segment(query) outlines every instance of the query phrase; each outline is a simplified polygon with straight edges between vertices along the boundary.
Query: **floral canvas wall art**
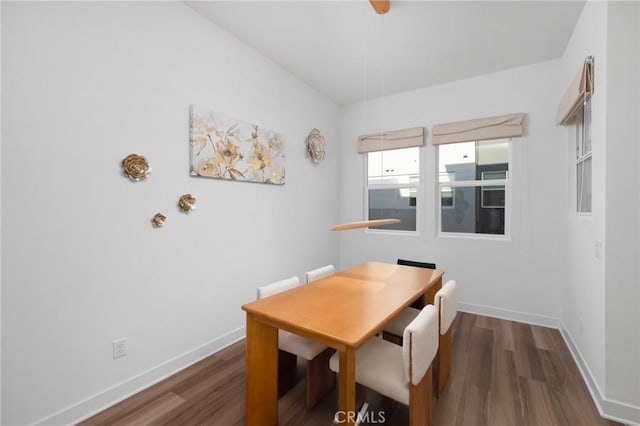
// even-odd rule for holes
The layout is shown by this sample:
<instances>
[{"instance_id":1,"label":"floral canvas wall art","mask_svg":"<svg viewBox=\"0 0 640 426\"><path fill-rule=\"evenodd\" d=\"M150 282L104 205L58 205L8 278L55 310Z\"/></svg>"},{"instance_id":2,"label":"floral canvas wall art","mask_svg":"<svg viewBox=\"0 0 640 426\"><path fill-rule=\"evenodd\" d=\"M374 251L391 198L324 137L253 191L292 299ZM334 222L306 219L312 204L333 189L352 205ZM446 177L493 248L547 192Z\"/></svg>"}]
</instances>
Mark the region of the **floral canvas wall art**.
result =
<instances>
[{"instance_id":1,"label":"floral canvas wall art","mask_svg":"<svg viewBox=\"0 0 640 426\"><path fill-rule=\"evenodd\" d=\"M222 179L256 182L280 185L285 183L285 166L284 143L282 135L274 131L228 117L203 107L192 105L190 115L191 171L191 175Z\"/></svg>"}]
</instances>

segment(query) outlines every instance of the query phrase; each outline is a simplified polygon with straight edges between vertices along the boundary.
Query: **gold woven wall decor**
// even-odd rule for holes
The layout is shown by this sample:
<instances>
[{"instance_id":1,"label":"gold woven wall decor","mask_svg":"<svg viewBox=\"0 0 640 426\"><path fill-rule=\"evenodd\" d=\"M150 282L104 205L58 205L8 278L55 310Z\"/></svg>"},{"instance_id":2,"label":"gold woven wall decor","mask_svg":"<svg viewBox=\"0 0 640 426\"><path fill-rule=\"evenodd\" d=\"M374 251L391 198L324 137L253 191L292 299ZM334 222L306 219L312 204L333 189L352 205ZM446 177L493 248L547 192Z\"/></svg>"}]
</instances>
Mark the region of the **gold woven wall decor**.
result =
<instances>
[{"instance_id":1,"label":"gold woven wall decor","mask_svg":"<svg viewBox=\"0 0 640 426\"><path fill-rule=\"evenodd\" d=\"M122 160L122 165L123 173L132 180L137 181L144 179L146 179L151 171L151 168L145 157L137 154L130 154Z\"/></svg>"},{"instance_id":2,"label":"gold woven wall decor","mask_svg":"<svg viewBox=\"0 0 640 426\"><path fill-rule=\"evenodd\" d=\"M153 227L157 228L165 226L164 225L166 220L166 216L161 213L157 213L153 218L152 221Z\"/></svg>"},{"instance_id":3,"label":"gold woven wall decor","mask_svg":"<svg viewBox=\"0 0 640 426\"><path fill-rule=\"evenodd\" d=\"M319 130L314 128L310 133L307 139L307 153L309 157L315 164L319 164L321 160L323 160L325 156L325 138L321 134Z\"/></svg>"},{"instance_id":4,"label":"gold woven wall decor","mask_svg":"<svg viewBox=\"0 0 640 426\"><path fill-rule=\"evenodd\" d=\"M193 195L189 194L185 194L180 197L178 204L179 207L182 212L188 213L195 209L196 207L196 199Z\"/></svg>"}]
</instances>

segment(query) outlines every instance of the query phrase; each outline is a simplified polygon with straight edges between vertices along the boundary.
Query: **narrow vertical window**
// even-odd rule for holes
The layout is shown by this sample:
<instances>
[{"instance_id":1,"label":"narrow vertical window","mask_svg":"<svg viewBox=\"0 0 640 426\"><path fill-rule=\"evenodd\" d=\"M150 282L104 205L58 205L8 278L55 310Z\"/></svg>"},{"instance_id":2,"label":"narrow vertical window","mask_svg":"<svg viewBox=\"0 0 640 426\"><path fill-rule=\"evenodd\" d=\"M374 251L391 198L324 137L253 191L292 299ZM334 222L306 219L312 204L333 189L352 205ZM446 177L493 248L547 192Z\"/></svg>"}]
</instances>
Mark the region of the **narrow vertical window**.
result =
<instances>
[{"instance_id":1,"label":"narrow vertical window","mask_svg":"<svg viewBox=\"0 0 640 426\"><path fill-rule=\"evenodd\" d=\"M591 132L591 97L587 95L582 110L576 114L575 125L576 165L576 211L579 213L592 213L592 155Z\"/></svg>"},{"instance_id":2,"label":"narrow vertical window","mask_svg":"<svg viewBox=\"0 0 640 426\"><path fill-rule=\"evenodd\" d=\"M591 98L594 92L594 56L586 57L579 70L562 97L558 107L556 118L557 124L565 126L569 129L569 142L572 135L575 139L575 169L576 183L575 187L576 199L576 213L581 214L590 214L592 210L592 151L591 128Z\"/></svg>"}]
</instances>

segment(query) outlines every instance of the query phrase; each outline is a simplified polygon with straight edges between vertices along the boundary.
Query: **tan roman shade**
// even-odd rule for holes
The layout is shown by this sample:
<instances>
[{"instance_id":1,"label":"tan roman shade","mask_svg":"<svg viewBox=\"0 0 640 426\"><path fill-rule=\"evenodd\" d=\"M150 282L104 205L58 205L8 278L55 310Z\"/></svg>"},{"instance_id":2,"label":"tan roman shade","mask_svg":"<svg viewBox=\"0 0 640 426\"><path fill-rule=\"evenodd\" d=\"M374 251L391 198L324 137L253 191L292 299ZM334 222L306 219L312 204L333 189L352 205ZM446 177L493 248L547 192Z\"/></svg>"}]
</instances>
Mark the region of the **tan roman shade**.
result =
<instances>
[{"instance_id":1,"label":"tan roman shade","mask_svg":"<svg viewBox=\"0 0 640 426\"><path fill-rule=\"evenodd\" d=\"M360 136L358 138L358 153L366 153L370 152L415 147L424 145L424 128L420 127L407 129L390 131Z\"/></svg>"},{"instance_id":2,"label":"tan roman shade","mask_svg":"<svg viewBox=\"0 0 640 426\"><path fill-rule=\"evenodd\" d=\"M433 136L432 141L433 145L494 139L522 136L523 132L524 113L515 113L506 115L469 120L435 125L432 131Z\"/></svg>"},{"instance_id":3,"label":"tan roman shade","mask_svg":"<svg viewBox=\"0 0 640 426\"><path fill-rule=\"evenodd\" d=\"M575 115L582 107L586 95L592 93L593 89L593 57L588 57L583 64L562 98L559 104L556 119L558 125L566 125L572 122Z\"/></svg>"}]
</instances>

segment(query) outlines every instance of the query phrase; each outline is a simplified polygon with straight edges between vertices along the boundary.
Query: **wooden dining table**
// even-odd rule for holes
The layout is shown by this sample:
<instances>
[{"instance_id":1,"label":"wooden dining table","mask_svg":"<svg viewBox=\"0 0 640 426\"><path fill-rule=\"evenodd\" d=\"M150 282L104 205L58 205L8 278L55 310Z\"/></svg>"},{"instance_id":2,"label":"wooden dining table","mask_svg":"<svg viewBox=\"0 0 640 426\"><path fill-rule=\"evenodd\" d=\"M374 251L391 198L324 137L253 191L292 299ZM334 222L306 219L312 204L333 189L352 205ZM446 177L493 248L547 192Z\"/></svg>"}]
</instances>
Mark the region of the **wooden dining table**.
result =
<instances>
[{"instance_id":1,"label":"wooden dining table","mask_svg":"<svg viewBox=\"0 0 640 426\"><path fill-rule=\"evenodd\" d=\"M356 413L356 389L355 378L357 349L382 330L385 325L422 294L425 304L432 303L435 293L441 288L443 271L439 270L376 262L367 262L305 285L243 305L242 309L246 312L246 351L245 424L260 426L277 425L278 418L278 329L282 329L336 349L339 353L338 398L338 411L345 413Z\"/></svg>"}]
</instances>

